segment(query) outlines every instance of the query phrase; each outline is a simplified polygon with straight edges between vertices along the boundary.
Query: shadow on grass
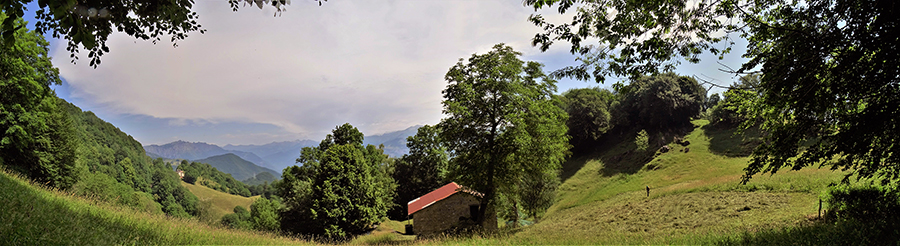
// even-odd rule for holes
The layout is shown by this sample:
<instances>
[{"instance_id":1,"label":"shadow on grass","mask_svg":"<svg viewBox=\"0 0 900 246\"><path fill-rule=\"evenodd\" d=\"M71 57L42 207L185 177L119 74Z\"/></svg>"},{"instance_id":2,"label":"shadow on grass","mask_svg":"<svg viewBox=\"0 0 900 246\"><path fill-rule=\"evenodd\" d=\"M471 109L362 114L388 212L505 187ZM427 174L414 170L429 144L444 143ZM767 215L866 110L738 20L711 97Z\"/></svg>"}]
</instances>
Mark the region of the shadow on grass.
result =
<instances>
[{"instance_id":1,"label":"shadow on grass","mask_svg":"<svg viewBox=\"0 0 900 246\"><path fill-rule=\"evenodd\" d=\"M612 176L618 173L634 173L641 169L645 164L652 160L652 154L648 151L645 153L638 153L634 140L637 131L616 131L608 133L588 146L574 152L567 162L562 165L560 177L562 183L573 176L587 164L588 162L598 160L604 163L603 167L600 171L603 176Z\"/></svg>"},{"instance_id":2,"label":"shadow on grass","mask_svg":"<svg viewBox=\"0 0 900 246\"><path fill-rule=\"evenodd\" d=\"M900 229L894 226L870 223L864 223L849 221L837 222L818 221L805 225L779 229L772 229L755 232L746 232L735 238L720 240L716 245L897 245L900 240Z\"/></svg>"},{"instance_id":3,"label":"shadow on grass","mask_svg":"<svg viewBox=\"0 0 900 246\"><path fill-rule=\"evenodd\" d=\"M654 132L649 132L649 148L644 151L639 151L634 141L639 129L617 130L609 132L599 139L591 146L587 148L583 148L574 154L567 162L562 165L562 169L560 175L561 181L564 182L573 176L589 162L595 160L603 161L603 166L600 170L599 174L607 177L619 174L634 174L643 168L658 155L657 152L663 145L669 144L673 141L675 137L683 137L693 130L693 127L685 127L683 128Z\"/></svg>"},{"instance_id":4,"label":"shadow on grass","mask_svg":"<svg viewBox=\"0 0 900 246\"><path fill-rule=\"evenodd\" d=\"M709 149L711 153L729 157L745 157L750 155L756 146L761 143L761 134L758 127L747 129L738 134L738 126L735 125L711 124L703 126L704 133L709 139Z\"/></svg>"}]
</instances>

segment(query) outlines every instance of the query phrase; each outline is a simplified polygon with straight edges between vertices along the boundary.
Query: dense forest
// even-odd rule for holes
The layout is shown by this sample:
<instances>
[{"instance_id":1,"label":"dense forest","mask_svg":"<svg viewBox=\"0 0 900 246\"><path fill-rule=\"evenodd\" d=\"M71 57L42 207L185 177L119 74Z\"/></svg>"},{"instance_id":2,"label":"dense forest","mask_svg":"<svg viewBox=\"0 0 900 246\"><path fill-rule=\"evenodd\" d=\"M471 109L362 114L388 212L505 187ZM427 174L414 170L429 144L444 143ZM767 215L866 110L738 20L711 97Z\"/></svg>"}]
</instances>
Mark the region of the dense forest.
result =
<instances>
[{"instance_id":1,"label":"dense forest","mask_svg":"<svg viewBox=\"0 0 900 246\"><path fill-rule=\"evenodd\" d=\"M146 156L140 143L111 124L100 119L88 111L84 111L72 104L59 99L68 116L72 119L78 141L75 165L86 169L81 179L73 188L75 193L108 199L117 203L139 208L161 210L167 214L178 217L187 217L199 215L198 199L180 184L180 179L170 166L166 164L159 158L153 160Z\"/></svg>"},{"instance_id":2,"label":"dense forest","mask_svg":"<svg viewBox=\"0 0 900 246\"><path fill-rule=\"evenodd\" d=\"M0 144L0 164L47 185L102 200L153 212L160 211L175 217L188 217L200 214L197 198L181 185L178 176L161 159L151 160L145 153L140 143L114 126L100 119L90 112L85 112L74 105L58 98L49 85L61 83L58 73L47 55L49 45L43 37L24 28L3 34L7 41L15 40L15 45L0 46L0 70L4 71L0 83L0 91L4 96L0 97L0 130L2 137ZM0 19L7 23L25 24L21 19L7 19L5 14L0 13Z\"/></svg>"}]
</instances>

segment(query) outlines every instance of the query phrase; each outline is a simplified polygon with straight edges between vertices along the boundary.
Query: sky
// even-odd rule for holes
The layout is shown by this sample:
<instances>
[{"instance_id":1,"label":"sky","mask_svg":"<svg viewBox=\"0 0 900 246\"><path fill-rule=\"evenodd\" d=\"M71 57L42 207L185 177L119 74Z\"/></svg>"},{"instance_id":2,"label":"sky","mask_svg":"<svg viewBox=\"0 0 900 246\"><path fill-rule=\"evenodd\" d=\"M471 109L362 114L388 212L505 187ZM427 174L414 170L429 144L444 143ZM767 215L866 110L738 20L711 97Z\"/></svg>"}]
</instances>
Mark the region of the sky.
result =
<instances>
[{"instance_id":1,"label":"sky","mask_svg":"<svg viewBox=\"0 0 900 246\"><path fill-rule=\"evenodd\" d=\"M199 0L194 7L207 34L193 33L175 47L165 39L156 45L121 34L112 34L107 43L111 51L102 57L102 64L94 70L83 57L77 64L71 64L64 40L51 39L51 53L65 83L55 88L59 96L115 125L145 145L166 143L179 140L217 144L256 144L303 139L320 140L337 125L349 123L368 135L400 130L416 125L435 124L441 120L441 92L447 84L443 75L460 59L487 52L494 44L505 43L523 54L522 59L544 63L546 72L576 64L575 57L568 52L569 43L558 43L545 53L530 45L530 39L541 30L526 20L534 9L522 6L521 1L479 0L439 1L388 0L382 1L329 1L320 6L314 1L295 1L276 18L274 8L245 7L234 13L225 1ZM731 75L717 70L721 67L711 55L704 55L701 64L683 64L676 69L676 73L710 79L726 85L737 79ZM560 92L573 88L594 87L609 87L614 81L602 84L564 79L557 84ZM735 68L740 65L745 41L739 40L735 51L721 62ZM558 23L571 19L551 10L541 11L550 21Z\"/></svg>"}]
</instances>

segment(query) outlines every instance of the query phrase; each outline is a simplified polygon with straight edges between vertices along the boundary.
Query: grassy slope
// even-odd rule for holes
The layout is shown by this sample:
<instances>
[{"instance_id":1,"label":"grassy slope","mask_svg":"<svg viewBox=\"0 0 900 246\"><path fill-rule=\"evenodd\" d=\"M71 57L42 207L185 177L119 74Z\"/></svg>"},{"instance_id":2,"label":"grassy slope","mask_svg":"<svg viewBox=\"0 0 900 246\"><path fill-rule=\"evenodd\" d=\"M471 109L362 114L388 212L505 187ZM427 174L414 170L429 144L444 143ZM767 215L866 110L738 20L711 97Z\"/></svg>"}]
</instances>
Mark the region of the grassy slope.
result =
<instances>
[{"instance_id":1,"label":"grassy slope","mask_svg":"<svg viewBox=\"0 0 900 246\"><path fill-rule=\"evenodd\" d=\"M655 244L663 243L706 244L723 240L740 240L741 234L758 232L762 235L783 233L768 229L790 227L816 213L818 196L829 183L839 180L843 174L826 170L783 171L773 176L763 175L755 177L749 185L739 185L738 181L748 160L744 157L734 157L736 152L745 152L744 139L732 136L731 131L704 127L706 121L695 121L697 128L685 138L691 142L688 153L680 152L686 147L675 145L671 152L659 155L646 162L647 157L622 154L633 150L633 143L613 143L593 156L575 158L566 165L567 179L560 187L557 201L546 213L542 221L507 237L495 238L474 238L416 241L421 244L577 244L632 243ZM307 243L269 235L215 228L193 221L172 220L165 217L148 215L36 188L21 180L0 172L0 200L8 201L7 212L0 215L0 240L14 244L303 244ZM405 244L411 242L412 237L396 234L405 222L387 221L371 234L357 238L350 244ZM228 195L210 189L184 184L202 199L223 199L219 207L229 212L234 205L249 204L250 199ZM776 235L770 238L793 238L797 232L792 234ZM652 188L650 198L646 197L645 185ZM795 229L803 235L807 229ZM813 230L813 237L823 235Z\"/></svg>"},{"instance_id":2,"label":"grassy slope","mask_svg":"<svg viewBox=\"0 0 900 246\"><path fill-rule=\"evenodd\" d=\"M103 204L59 192L42 189L19 178L0 170L0 199L4 204L4 212L0 213L0 241L13 245L103 245L136 244L140 245L207 244L309 244L309 243L267 234L240 231L210 227L197 221L172 219L164 216L156 216Z\"/></svg>"},{"instance_id":3,"label":"grassy slope","mask_svg":"<svg viewBox=\"0 0 900 246\"><path fill-rule=\"evenodd\" d=\"M740 185L739 180L749 160L746 156L758 139L734 134L734 130L710 128L705 120L694 121L695 127L684 139L692 143L685 147L670 142L671 152L659 154L634 154L633 134L618 141L603 144L594 155L573 158L563 168L564 183L559 188L556 202L545 214L542 221L507 236L489 237L432 239L416 242L416 244L486 245L559 244L595 245L600 244L770 244L774 242L782 244L810 244L810 240L822 243L837 242L821 235L840 235L837 229L825 226L802 227L817 213L819 195L824 192L828 184L839 181L844 173L821 169L810 168L799 171L782 171L775 175L757 175L748 185ZM392 235L374 233L354 240L358 244L407 244L406 239ZM651 186L651 195L647 197L646 186Z\"/></svg>"},{"instance_id":4,"label":"grassy slope","mask_svg":"<svg viewBox=\"0 0 900 246\"><path fill-rule=\"evenodd\" d=\"M744 148L748 140L733 136L731 130L705 128L707 121L699 120L694 122L696 128L684 139L692 143L687 147L669 143L673 150L659 155L642 167L623 167L623 162L639 159L622 155L630 150L627 144L618 144L593 156L574 159L568 165L582 166L560 186L556 203L545 213L544 220L506 239L520 243L575 243L579 244L614 243L702 243L743 232L794 225L817 213L819 195L829 183L837 182L844 174L823 169L807 169L800 171L783 171L774 176L758 175L747 185L740 185L739 180L749 159L745 157L728 157L730 153L723 154L720 150L732 150ZM645 186L651 186L651 196L647 197ZM641 165L640 161L625 165ZM691 148L687 153L681 152L684 148ZM621 160L619 164L610 161Z\"/></svg>"},{"instance_id":5,"label":"grassy slope","mask_svg":"<svg viewBox=\"0 0 900 246\"><path fill-rule=\"evenodd\" d=\"M200 185L193 185L182 181L181 184L190 190L190 192L197 196L203 206L204 203L208 204L211 215L208 217L217 219L220 218L226 214L233 213L234 206L242 206L249 211L251 203L260 196L244 197L225 193Z\"/></svg>"}]
</instances>

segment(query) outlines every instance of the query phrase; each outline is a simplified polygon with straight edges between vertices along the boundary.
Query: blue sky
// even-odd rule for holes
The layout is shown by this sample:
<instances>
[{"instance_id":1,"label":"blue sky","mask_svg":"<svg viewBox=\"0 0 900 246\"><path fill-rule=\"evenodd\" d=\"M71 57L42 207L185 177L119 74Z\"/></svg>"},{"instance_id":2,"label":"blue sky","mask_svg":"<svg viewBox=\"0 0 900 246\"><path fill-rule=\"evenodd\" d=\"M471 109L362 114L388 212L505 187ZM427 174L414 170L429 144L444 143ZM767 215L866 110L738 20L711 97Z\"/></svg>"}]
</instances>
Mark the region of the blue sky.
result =
<instances>
[{"instance_id":1,"label":"blue sky","mask_svg":"<svg viewBox=\"0 0 900 246\"><path fill-rule=\"evenodd\" d=\"M96 69L90 68L84 58L77 64L70 64L63 40L51 40L51 53L65 83L55 88L58 95L112 123L144 144L162 144L177 140L221 144L255 144L302 139L322 139L334 126L349 122L368 135L401 130L413 125L436 124L441 118L441 91L446 85L443 76L458 59L487 51L495 44L503 42L523 53L523 59L543 62L547 72L576 63L575 56L568 53L568 44L560 43L543 53L530 45L530 38L541 30L525 20L534 11L517 1L328 1L320 7L313 1L295 1L277 18L272 8L246 7L233 13L225 1L201 1L194 5L207 34L194 33L175 48L164 40L156 45L120 34L111 35L108 42L111 52L103 56L103 63ZM721 67L711 55L705 55L701 64L681 64L676 73L711 78L726 86L737 78L717 70ZM739 39L735 51L721 62L735 68L740 65L745 41ZM561 92L573 88L611 85L561 79L558 85ZM566 21L569 17L545 11L545 17L556 22Z\"/></svg>"}]
</instances>

